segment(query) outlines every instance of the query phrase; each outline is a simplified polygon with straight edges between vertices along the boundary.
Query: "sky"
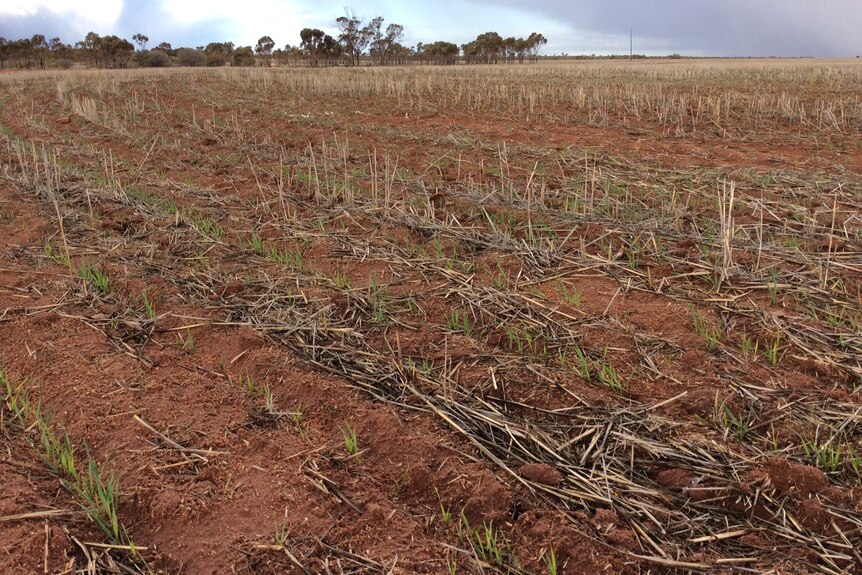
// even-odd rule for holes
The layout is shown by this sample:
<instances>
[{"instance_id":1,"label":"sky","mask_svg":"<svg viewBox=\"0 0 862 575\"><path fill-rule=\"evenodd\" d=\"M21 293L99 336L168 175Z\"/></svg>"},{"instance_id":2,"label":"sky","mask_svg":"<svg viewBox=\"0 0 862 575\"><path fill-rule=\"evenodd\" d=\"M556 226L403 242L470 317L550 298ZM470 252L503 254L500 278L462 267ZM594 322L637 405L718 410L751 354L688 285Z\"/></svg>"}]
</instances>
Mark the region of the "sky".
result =
<instances>
[{"instance_id":1,"label":"sky","mask_svg":"<svg viewBox=\"0 0 862 575\"><path fill-rule=\"evenodd\" d=\"M0 37L15 39L40 34L74 44L92 30L101 35L115 34L128 39L138 32L150 37L150 48L165 40L175 47L204 45L213 41L232 41L237 45L254 45L261 36L270 35L279 47L299 44L299 31L307 26L334 33L334 21L349 7L356 15L368 20L378 15L405 26L405 44L446 40L461 45L483 32L495 31L504 36L525 37L536 30L549 38L544 54L628 54L631 30L635 53L651 55L678 54L694 56L781 56L850 57L862 54L862 0L436 0L429 2L394 0L59 0L0 0Z\"/></svg>"}]
</instances>

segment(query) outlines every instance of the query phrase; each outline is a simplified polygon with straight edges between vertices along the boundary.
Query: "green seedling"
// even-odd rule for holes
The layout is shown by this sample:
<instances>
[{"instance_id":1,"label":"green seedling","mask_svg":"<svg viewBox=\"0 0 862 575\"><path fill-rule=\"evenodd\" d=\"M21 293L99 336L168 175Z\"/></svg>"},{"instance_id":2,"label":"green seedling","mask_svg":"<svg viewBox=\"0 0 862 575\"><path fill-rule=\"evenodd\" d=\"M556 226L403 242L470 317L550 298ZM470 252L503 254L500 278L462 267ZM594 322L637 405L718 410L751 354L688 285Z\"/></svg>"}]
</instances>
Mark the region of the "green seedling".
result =
<instances>
[{"instance_id":1,"label":"green seedling","mask_svg":"<svg viewBox=\"0 0 862 575\"><path fill-rule=\"evenodd\" d=\"M773 367L777 366L777 364L780 358L779 353L781 337L781 333L780 328L777 328L772 342L768 345L764 351L764 354L766 358Z\"/></svg>"},{"instance_id":2,"label":"green seedling","mask_svg":"<svg viewBox=\"0 0 862 575\"><path fill-rule=\"evenodd\" d=\"M588 382L591 380L591 374L590 363L584 351L578 346L573 346L578 359L578 372L581 378Z\"/></svg>"},{"instance_id":3,"label":"green seedling","mask_svg":"<svg viewBox=\"0 0 862 575\"><path fill-rule=\"evenodd\" d=\"M337 289L351 289L351 283L350 279L343 270L338 270L333 277L333 281Z\"/></svg>"},{"instance_id":4,"label":"green seedling","mask_svg":"<svg viewBox=\"0 0 862 575\"><path fill-rule=\"evenodd\" d=\"M267 412L271 414L276 413L274 398L270 387L267 383L263 389L264 403L264 407Z\"/></svg>"},{"instance_id":5,"label":"green seedling","mask_svg":"<svg viewBox=\"0 0 862 575\"><path fill-rule=\"evenodd\" d=\"M814 440L810 441L805 438L801 438L803 450L806 458L815 464L819 468L828 473L835 473L841 470L843 459L842 448L839 442L833 438L823 444L819 444Z\"/></svg>"},{"instance_id":6,"label":"green seedling","mask_svg":"<svg viewBox=\"0 0 862 575\"><path fill-rule=\"evenodd\" d=\"M717 326L702 315L699 311L692 307L691 310L693 325L696 332L706 343L709 350L712 351L716 349L721 339L722 332Z\"/></svg>"},{"instance_id":7,"label":"green seedling","mask_svg":"<svg viewBox=\"0 0 862 575\"><path fill-rule=\"evenodd\" d=\"M559 291L565 301L571 305L572 307L579 308L584 291L576 288L571 290L562 282L559 283Z\"/></svg>"},{"instance_id":8,"label":"green seedling","mask_svg":"<svg viewBox=\"0 0 862 575\"><path fill-rule=\"evenodd\" d=\"M621 379L612 364L607 361L606 357L607 353L607 349L606 348L602 359L599 363L598 376L600 382L616 393L621 393L627 388L627 383Z\"/></svg>"},{"instance_id":9,"label":"green seedling","mask_svg":"<svg viewBox=\"0 0 862 575\"><path fill-rule=\"evenodd\" d=\"M358 440L356 430L346 423L344 428L340 428L344 437L345 447L348 454L352 456L357 454L359 450Z\"/></svg>"},{"instance_id":10,"label":"green seedling","mask_svg":"<svg viewBox=\"0 0 862 575\"><path fill-rule=\"evenodd\" d=\"M213 219L208 217L197 217L193 219L195 228L203 235L217 242L223 236L224 232L223 228Z\"/></svg>"},{"instance_id":11,"label":"green seedling","mask_svg":"<svg viewBox=\"0 0 862 575\"><path fill-rule=\"evenodd\" d=\"M437 496L440 509L441 513L441 517L443 522L446 526L450 525L452 521L452 514L451 509L446 507L443 503L439 491L435 487L435 492Z\"/></svg>"},{"instance_id":12,"label":"green seedling","mask_svg":"<svg viewBox=\"0 0 862 575\"><path fill-rule=\"evenodd\" d=\"M156 316L156 313L154 304L148 297L147 291L145 289L142 293L142 301L144 308L146 316L149 320L154 320Z\"/></svg>"},{"instance_id":13,"label":"green seedling","mask_svg":"<svg viewBox=\"0 0 862 575\"><path fill-rule=\"evenodd\" d=\"M83 263L80 272L80 277L103 295L108 296L111 290L111 282L109 276L101 270L86 263Z\"/></svg>"},{"instance_id":14,"label":"green seedling","mask_svg":"<svg viewBox=\"0 0 862 575\"><path fill-rule=\"evenodd\" d=\"M289 529L287 525L287 520L285 517L280 523L276 522L275 526L275 530L273 539L276 546L283 547L285 546L289 535Z\"/></svg>"},{"instance_id":15,"label":"green seedling","mask_svg":"<svg viewBox=\"0 0 862 575\"><path fill-rule=\"evenodd\" d=\"M498 269L497 273L493 276L492 280L492 284L494 288L500 291L504 291L508 288L509 279L508 275L502 265L498 264Z\"/></svg>"},{"instance_id":16,"label":"green seedling","mask_svg":"<svg viewBox=\"0 0 862 575\"><path fill-rule=\"evenodd\" d=\"M498 567L504 567L504 562L503 542L499 531L495 529L492 523L485 523L480 528L474 529L471 527L465 515L462 512L461 519L461 525L459 529L459 537L464 537L471 545L476 554L482 561Z\"/></svg>"},{"instance_id":17,"label":"green seedling","mask_svg":"<svg viewBox=\"0 0 862 575\"><path fill-rule=\"evenodd\" d=\"M194 353L195 349L195 341L192 332L188 329L186 339L183 345L184 350L190 353Z\"/></svg>"},{"instance_id":18,"label":"green seedling","mask_svg":"<svg viewBox=\"0 0 862 575\"><path fill-rule=\"evenodd\" d=\"M50 242L46 241L44 248L44 252L45 256L49 258L56 263L65 267L69 267L69 260L66 254L54 249Z\"/></svg>"},{"instance_id":19,"label":"green seedling","mask_svg":"<svg viewBox=\"0 0 862 575\"><path fill-rule=\"evenodd\" d=\"M450 315L447 324L448 329L453 332L462 333L468 336L472 336L472 327L471 327L468 313L464 311L453 310Z\"/></svg>"},{"instance_id":20,"label":"green seedling","mask_svg":"<svg viewBox=\"0 0 862 575\"><path fill-rule=\"evenodd\" d=\"M717 410L722 426L726 433L732 434L738 441L742 442L746 439L748 432L748 424L749 418L742 415L743 414L736 415L726 403L722 402L720 406L718 406Z\"/></svg>"},{"instance_id":21,"label":"green seedling","mask_svg":"<svg viewBox=\"0 0 862 575\"><path fill-rule=\"evenodd\" d=\"M82 507L89 517L108 537L113 544L121 544L123 540L118 515L118 480L112 472L106 470L106 465L100 466L88 451L87 476L82 477L77 487L78 496L83 500Z\"/></svg>"},{"instance_id":22,"label":"green seedling","mask_svg":"<svg viewBox=\"0 0 862 575\"><path fill-rule=\"evenodd\" d=\"M558 571L558 568L554 550L551 546L544 555L544 560L547 572L548 575L557 575Z\"/></svg>"},{"instance_id":23,"label":"green seedling","mask_svg":"<svg viewBox=\"0 0 862 575\"><path fill-rule=\"evenodd\" d=\"M253 233L249 243L250 246L255 255L262 257L265 257L267 253L266 247L264 241L255 233Z\"/></svg>"},{"instance_id":24,"label":"green seedling","mask_svg":"<svg viewBox=\"0 0 862 575\"><path fill-rule=\"evenodd\" d=\"M240 376L240 384L244 386L249 393L256 393L257 387L251 375L247 373Z\"/></svg>"},{"instance_id":25,"label":"green seedling","mask_svg":"<svg viewBox=\"0 0 862 575\"><path fill-rule=\"evenodd\" d=\"M741 349L745 357L753 359L757 357L759 345L757 341L752 339L745 335L742 339Z\"/></svg>"},{"instance_id":26,"label":"green seedling","mask_svg":"<svg viewBox=\"0 0 862 575\"><path fill-rule=\"evenodd\" d=\"M301 403L297 403L288 415L292 418L297 430L304 441L308 441L310 434L310 428L305 423Z\"/></svg>"}]
</instances>

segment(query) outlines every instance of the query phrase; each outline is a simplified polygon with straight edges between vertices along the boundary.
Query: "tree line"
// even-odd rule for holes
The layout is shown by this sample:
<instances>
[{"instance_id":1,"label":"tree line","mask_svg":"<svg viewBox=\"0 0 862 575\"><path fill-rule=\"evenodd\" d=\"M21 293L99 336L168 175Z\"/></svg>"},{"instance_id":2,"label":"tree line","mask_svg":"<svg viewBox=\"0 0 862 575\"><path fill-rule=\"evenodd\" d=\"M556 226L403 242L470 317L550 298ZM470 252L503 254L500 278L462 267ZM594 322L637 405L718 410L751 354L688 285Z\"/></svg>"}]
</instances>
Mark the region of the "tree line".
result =
<instances>
[{"instance_id":1,"label":"tree line","mask_svg":"<svg viewBox=\"0 0 862 575\"><path fill-rule=\"evenodd\" d=\"M335 66L384 65L415 63L444 65L457 63L461 58L465 63L490 64L536 61L540 50L548 41L541 33L532 33L526 38L504 38L495 32L482 33L474 40L460 46L454 43L441 41L409 47L403 44L405 33L404 26L394 23L386 24L382 16L366 21L349 12L335 20L335 36L318 29L306 28L299 33L299 43L278 48L270 36L262 36L255 46L237 46L232 42L212 42L204 46L175 48L165 41L148 50L149 38L144 34L135 34L132 38L138 49L130 41L113 35L103 37L92 31L73 45L63 43L60 38L47 39L43 34L17 40L10 40L0 37L0 68L20 68L71 67L77 64L106 68L186 66L270 66L274 62L280 65Z\"/></svg>"}]
</instances>

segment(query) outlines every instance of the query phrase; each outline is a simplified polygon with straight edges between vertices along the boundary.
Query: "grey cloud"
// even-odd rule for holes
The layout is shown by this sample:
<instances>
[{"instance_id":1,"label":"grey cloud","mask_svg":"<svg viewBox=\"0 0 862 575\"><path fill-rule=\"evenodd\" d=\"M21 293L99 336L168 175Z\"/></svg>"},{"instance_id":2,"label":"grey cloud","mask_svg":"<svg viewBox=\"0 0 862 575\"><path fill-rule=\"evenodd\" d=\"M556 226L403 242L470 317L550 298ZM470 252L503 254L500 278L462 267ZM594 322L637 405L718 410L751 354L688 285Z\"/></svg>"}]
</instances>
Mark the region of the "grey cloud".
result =
<instances>
[{"instance_id":1,"label":"grey cloud","mask_svg":"<svg viewBox=\"0 0 862 575\"><path fill-rule=\"evenodd\" d=\"M88 30L82 30L81 26L67 18L47 10L42 9L31 15L22 16L14 15L2 15L2 21L0 21L0 36L12 40L29 38L36 34L42 34L48 39L59 37L66 43L73 44L85 36Z\"/></svg>"},{"instance_id":2,"label":"grey cloud","mask_svg":"<svg viewBox=\"0 0 862 575\"><path fill-rule=\"evenodd\" d=\"M592 33L627 38L630 30L634 31L637 49L644 51L670 51L711 55L742 56L850 56L862 53L862 37L857 30L862 22L862 2L856 0L693 0L535 0L529 4L531 12L537 12L571 26L573 30L571 38L557 40L549 49L560 43L581 46L579 34ZM481 4L511 7L524 10L523 0L472 0Z\"/></svg>"},{"instance_id":3,"label":"grey cloud","mask_svg":"<svg viewBox=\"0 0 862 575\"><path fill-rule=\"evenodd\" d=\"M360 15L378 14L406 25L408 36L432 34L459 42L495 27L495 8L505 7L523 14L524 35L534 29L544 33L551 39L546 52L592 53L627 52L629 29L634 30L635 50L640 53L733 56L811 56L834 57L862 55L862 34L857 30L862 22L862 0L529 0L467 0L468 4L447 0L426 4L407 5L393 0L359 0L344 3L339 0L305 0L298 3L312 12L309 16L323 27L331 27L334 18L343 13L343 5L353 5ZM197 46L213 41L237 40L232 21L214 19L188 27L173 24L155 0L126 0L118 23L110 30L94 30L102 35L114 33L129 38L137 32L148 34L152 47L163 40L176 46ZM0 15L0 36L16 39L39 33L49 38L57 36L69 44L81 39L89 31L87 22L75 21L44 10L30 17ZM488 18L461 18L458 13L486 13ZM281 31L282 35L295 36L298 31ZM275 29L260 33L279 34ZM239 7L253 11L254 5ZM552 31L547 29L550 20L554 25Z\"/></svg>"}]
</instances>

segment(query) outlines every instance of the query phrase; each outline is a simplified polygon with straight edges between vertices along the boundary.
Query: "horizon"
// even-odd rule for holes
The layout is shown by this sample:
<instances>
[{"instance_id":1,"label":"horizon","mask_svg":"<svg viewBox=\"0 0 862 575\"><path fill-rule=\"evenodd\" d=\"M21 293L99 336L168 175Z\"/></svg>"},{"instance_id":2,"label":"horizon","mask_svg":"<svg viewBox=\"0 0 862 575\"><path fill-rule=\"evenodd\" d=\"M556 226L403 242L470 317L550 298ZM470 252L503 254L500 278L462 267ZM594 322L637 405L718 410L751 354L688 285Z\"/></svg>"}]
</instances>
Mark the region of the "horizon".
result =
<instances>
[{"instance_id":1,"label":"horizon","mask_svg":"<svg viewBox=\"0 0 862 575\"><path fill-rule=\"evenodd\" d=\"M137 32L149 36L149 49L165 41L175 47L198 47L213 42L232 42L238 46L254 46L260 36L271 36L277 48L299 45L301 28L317 28L335 36L335 19L351 9L366 21L381 15L387 24L398 23L405 27L404 45L445 41L461 45L491 30L503 36L525 37L538 31L550 40L542 55L605 56L629 54L629 37L633 34L635 55L735 58L735 57L852 58L862 54L862 40L851 23L862 21L862 3L835 0L814 4L797 0L764 0L752 5L741 0L669 0L658 7L644 6L636 0L619 0L613 9L598 0L581 1L575 6L562 0L538 0L528 10L512 0L444 0L433 6L406 6L390 0L369 1L346 8L328 0L317 1L261 0L258 10L236 13L235 4L222 0L189 0L184 2L125 0L82 0L71 7L61 0L0 0L0 37L13 40L40 34L73 45L92 30L101 36L116 35L129 40Z\"/></svg>"}]
</instances>

